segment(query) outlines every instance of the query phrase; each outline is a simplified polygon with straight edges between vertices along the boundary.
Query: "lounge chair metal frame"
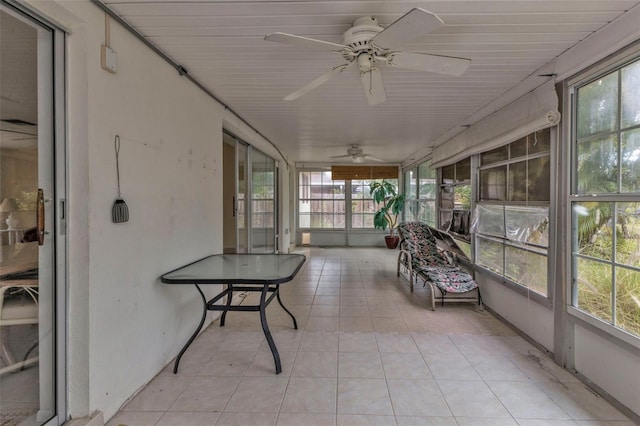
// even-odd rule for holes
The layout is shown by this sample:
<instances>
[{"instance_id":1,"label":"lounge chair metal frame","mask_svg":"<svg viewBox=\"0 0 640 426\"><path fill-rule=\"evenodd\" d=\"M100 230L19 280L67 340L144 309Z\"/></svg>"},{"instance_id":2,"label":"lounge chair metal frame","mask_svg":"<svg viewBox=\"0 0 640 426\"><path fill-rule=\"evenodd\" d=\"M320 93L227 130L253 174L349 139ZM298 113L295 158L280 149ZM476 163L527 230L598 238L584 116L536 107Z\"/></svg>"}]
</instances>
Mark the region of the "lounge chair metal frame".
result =
<instances>
[{"instance_id":1,"label":"lounge chair metal frame","mask_svg":"<svg viewBox=\"0 0 640 426\"><path fill-rule=\"evenodd\" d=\"M435 310L436 299L443 307L445 302L475 302L482 309L482 301L479 287L468 272L463 271L456 263L457 258L455 254L437 247L435 238L428 225L418 222L406 222L399 225L399 232L401 239L397 263L397 276L400 276L402 269L406 270L411 293L414 291L414 284L417 284L419 279L423 281L423 287L429 284L431 299L431 309ZM447 275L453 274L463 277L468 274L468 282L472 282L471 289L460 291L453 291L442 283L433 280L428 274L432 273ZM421 244L420 239L430 239L430 242L424 242L428 247L429 260L437 264L423 267L417 265L421 259L416 258L417 252L413 248L407 237L412 234L414 242Z\"/></svg>"}]
</instances>

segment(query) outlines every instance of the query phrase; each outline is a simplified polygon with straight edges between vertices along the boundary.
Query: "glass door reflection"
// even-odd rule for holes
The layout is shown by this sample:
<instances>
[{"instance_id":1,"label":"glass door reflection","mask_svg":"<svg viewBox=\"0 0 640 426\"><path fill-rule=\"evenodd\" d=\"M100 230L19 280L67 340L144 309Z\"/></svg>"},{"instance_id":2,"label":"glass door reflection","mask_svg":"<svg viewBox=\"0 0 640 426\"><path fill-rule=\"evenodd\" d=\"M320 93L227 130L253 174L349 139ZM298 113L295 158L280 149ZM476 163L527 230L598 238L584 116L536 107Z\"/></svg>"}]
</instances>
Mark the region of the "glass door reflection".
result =
<instances>
[{"instance_id":1,"label":"glass door reflection","mask_svg":"<svg viewBox=\"0 0 640 426\"><path fill-rule=\"evenodd\" d=\"M0 424L41 425L55 416L55 334L53 233L44 230L53 223L53 213L46 201L53 196L53 32L13 9L1 7L0 12L0 173Z\"/></svg>"}]
</instances>

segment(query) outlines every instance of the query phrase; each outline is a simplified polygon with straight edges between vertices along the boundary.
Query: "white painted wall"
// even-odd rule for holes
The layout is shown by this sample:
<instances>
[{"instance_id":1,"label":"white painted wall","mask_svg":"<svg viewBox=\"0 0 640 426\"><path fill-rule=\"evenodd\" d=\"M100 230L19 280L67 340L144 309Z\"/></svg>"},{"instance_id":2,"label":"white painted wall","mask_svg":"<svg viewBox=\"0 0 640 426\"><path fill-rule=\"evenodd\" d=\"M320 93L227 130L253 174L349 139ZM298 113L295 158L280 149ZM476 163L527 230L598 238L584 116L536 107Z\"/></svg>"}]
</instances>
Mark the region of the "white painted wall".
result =
<instances>
[{"instance_id":1,"label":"white painted wall","mask_svg":"<svg viewBox=\"0 0 640 426\"><path fill-rule=\"evenodd\" d=\"M104 42L104 13L87 0L74 1L30 0L32 6L72 31L67 40L68 81L69 271L69 412L72 417L81 417L99 409L108 420L131 395L155 376L177 353L198 323L201 304L195 288L163 285L159 280L160 275L188 262L222 250L222 130L224 126L261 150L279 160L277 151L237 118L185 78L142 43L113 21L111 25L111 46L118 55L118 72L112 75L100 68L100 47ZM116 195L114 137L118 133L121 138L120 167L122 194L130 210L130 221L121 225L111 223L111 207ZM284 183L288 190L288 173L286 165ZM281 243L289 246L289 238L282 238Z\"/></svg>"},{"instance_id":2,"label":"white painted wall","mask_svg":"<svg viewBox=\"0 0 640 426\"><path fill-rule=\"evenodd\" d=\"M640 357L616 345L610 343L610 339L606 339L594 333L583 327L575 325L575 369L603 389L628 408L639 414L640 412L640 362Z\"/></svg>"},{"instance_id":3,"label":"white painted wall","mask_svg":"<svg viewBox=\"0 0 640 426\"><path fill-rule=\"evenodd\" d=\"M175 355L199 320L200 301L193 287L172 287L159 283L159 275L183 264L222 250L221 209L222 108L121 27L113 22L111 30L111 46L118 54L118 73L112 74L100 69L99 50L103 42L104 14L92 4L64 4L87 22L86 47L88 138L83 142L70 137L69 146L87 143L88 193L70 191L70 202L87 197L89 213L89 315L88 319L89 399L88 412L101 409L108 420L127 398L159 372ZM123 224L112 224L110 210L116 193L115 164L113 141L116 133L121 137L120 172L123 197L129 206L130 221ZM71 290L87 284L70 281ZM72 310L70 322L86 320L74 315ZM77 124L71 115L69 121L72 130ZM70 49L69 58L79 53ZM70 344L71 353L75 351L73 340ZM70 170L80 165L71 163Z\"/></svg>"},{"instance_id":4,"label":"white painted wall","mask_svg":"<svg viewBox=\"0 0 640 426\"><path fill-rule=\"evenodd\" d=\"M549 351L554 352L554 338L553 311L531 300L496 281L492 276L476 271L476 279L480 285L483 302L490 308Z\"/></svg>"}]
</instances>

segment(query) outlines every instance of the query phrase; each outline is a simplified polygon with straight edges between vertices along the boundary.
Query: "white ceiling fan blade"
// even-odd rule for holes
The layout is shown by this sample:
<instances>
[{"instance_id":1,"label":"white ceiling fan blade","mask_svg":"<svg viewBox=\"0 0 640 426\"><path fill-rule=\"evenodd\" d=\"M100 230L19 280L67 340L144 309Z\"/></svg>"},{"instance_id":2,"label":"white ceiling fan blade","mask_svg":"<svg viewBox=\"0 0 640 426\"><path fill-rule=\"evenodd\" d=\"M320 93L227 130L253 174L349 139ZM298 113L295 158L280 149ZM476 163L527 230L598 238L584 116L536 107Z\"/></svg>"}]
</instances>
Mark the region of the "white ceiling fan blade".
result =
<instances>
[{"instance_id":1,"label":"white ceiling fan blade","mask_svg":"<svg viewBox=\"0 0 640 426\"><path fill-rule=\"evenodd\" d=\"M301 88L295 91L288 95L283 99L286 101L290 101L295 100L299 98L303 95L327 82L336 75L342 72L353 64L353 62L341 65L335 67L331 70L323 74Z\"/></svg>"},{"instance_id":2,"label":"white ceiling fan blade","mask_svg":"<svg viewBox=\"0 0 640 426\"><path fill-rule=\"evenodd\" d=\"M373 68L367 72L361 72L361 79L363 86L369 105L375 105L384 102L386 98L381 72L377 68Z\"/></svg>"},{"instance_id":3,"label":"white ceiling fan blade","mask_svg":"<svg viewBox=\"0 0 640 426\"><path fill-rule=\"evenodd\" d=\"M329 156L329 158L335 158L335 159L339 158L343 158L352 157L352 155L351 154L347 154L345 155Z\"/></svg>"},{"instance_id":4,"label":"white ceiling fan blade","mask_svg":"<svg viewBox=\"0 0 640 426\"><path fill-rule=\"evenodd\" d=\"M327 51L340 52L346 49L350 49L347 46L315 39L289 34L277 32L265 36L264 40L270 41L316 49Z\"/></svg>"},{"instance_id":5,"label":"white ceiling fan blade","mask_svg":"<svg viewBox=\"0 0 640 426\"><path fill-rule=\"evenodd\" d=\"M414 8L373 37L371 42L379 47L388 49L401 47L408 42L433 31L445 24L442 20L434 14L421 8Z\"/></svg>"},{"instance_id":6,"label":"white ceiling fan blade","mask_svg":"<svg viewBox=\"0 0 640 426\"><path fill-rule=\"evenodd\" d=\"M363 157L367 159L368 160L370 160L378 162L385 162L385 160L378 158L374 156L372 156L368 154L363 154Z\"/></svg>"},{"instance_id":7,"label":"white ceiling fan blade","mask_svg":"<svg viewBox=\"0 0 640 426\"><path fill-rule=\"evenodd\" d=\"M412 70L423 71L458 76L463 75L471 63L471 59L435 55L419 53L403 52L399 52L393 54L389 65Z\"/></svg>"}]
</instances>

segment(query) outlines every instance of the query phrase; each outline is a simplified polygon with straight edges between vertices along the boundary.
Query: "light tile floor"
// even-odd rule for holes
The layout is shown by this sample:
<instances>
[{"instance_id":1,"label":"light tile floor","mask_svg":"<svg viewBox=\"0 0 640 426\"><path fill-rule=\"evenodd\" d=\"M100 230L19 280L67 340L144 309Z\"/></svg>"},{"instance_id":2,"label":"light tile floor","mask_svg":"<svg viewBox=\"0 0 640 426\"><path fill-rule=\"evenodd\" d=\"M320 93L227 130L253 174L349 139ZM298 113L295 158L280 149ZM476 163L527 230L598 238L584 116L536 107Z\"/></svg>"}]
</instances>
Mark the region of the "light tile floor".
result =
<instances>
[{"instance_id":1,"label":"light tile floor","mask_svg":"<svg viewBox=\"0 0 640 426\"><path fill-rule=\"evenodd\" d=\"M108 422L108 426L301 425L307 426L410 425L551 425L566 426L587 425L632 426L632 422L617 410L486 311L480 311L473 304L449 304L434 311L428 309L427 290L419 287L411 294L405 280L396 277L396 252L385 249L313 249L304 250L307 261L295 280L281 286L282 299L298 320L299 330L293 330L290 317L274 302L268 307L267 317L282 360L283 374L275 375L273 359L262 332L258 312L230 312L224 328L215 322L199 336L183 357L178 374L174 376L171 363Z\"/></svg>"}]
</instances>

